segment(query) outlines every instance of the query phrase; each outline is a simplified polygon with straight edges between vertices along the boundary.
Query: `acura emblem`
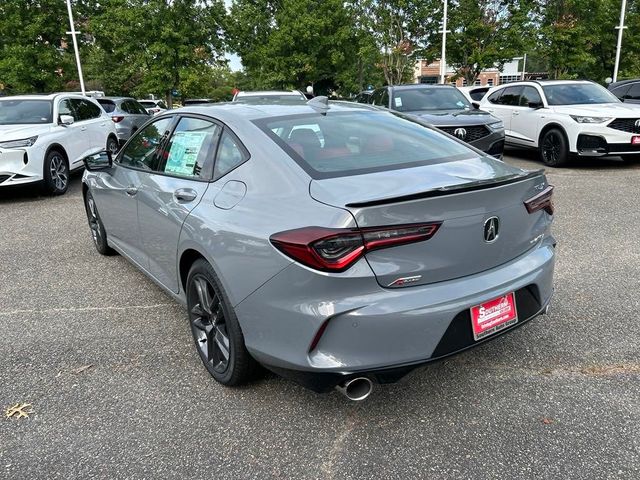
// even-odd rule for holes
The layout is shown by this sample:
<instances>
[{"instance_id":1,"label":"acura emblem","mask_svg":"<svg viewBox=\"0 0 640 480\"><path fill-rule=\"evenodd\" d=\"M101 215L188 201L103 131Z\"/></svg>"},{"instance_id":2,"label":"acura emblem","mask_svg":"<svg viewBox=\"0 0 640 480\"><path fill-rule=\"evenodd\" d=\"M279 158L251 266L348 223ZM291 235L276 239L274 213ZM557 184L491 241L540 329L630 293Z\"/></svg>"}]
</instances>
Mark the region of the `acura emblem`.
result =
<instances>
[{"instance_id":1,"label":"acura emblem","mask_svg":"<svg viewBox=\"0 0 640 480\"><path fill-rule=\"evenodd\" d=\"M637 119L634 124L636 133L640 133L640 119Z\"/></svg>"},{"instance_id":2,"label":"acura emblem","mask_svg":"<svg viewBox=\"0 0 640 480\"><path fill-rule=\"evenodd\" d=\"M498 217L491 217L485 221L484 226L484 239L487 243L491 243L495 241L498 237L499 233L499 221Z\"/></svg>"},{"instance_id":3,"label":"acura emblem","mask_svg":"<svg viewBox=\"0 0 640 480\"><path fill-rule=\"evenodd\" d=\"M467 133L466 129L462 128L458 128L454 130L454 135L458 138L462 140L464 140L466 137Z\"/></svg>"}]
</instances>

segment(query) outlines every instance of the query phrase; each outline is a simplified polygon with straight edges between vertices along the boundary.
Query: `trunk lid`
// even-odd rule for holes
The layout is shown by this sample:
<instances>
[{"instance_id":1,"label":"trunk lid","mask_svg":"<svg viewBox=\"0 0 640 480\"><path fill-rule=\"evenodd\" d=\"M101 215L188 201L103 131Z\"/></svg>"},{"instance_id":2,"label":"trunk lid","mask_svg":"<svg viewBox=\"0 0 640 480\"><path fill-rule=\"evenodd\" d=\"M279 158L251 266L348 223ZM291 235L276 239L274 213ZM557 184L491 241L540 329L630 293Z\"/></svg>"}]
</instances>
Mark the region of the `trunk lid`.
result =
<instances>
[{"instance_id":1,"label":"trunk lid","mask_svg":"<svg viewBox=\"0 0 640 480\"><path fill-rule=\"evenodd\" d=\"M477 157L472 159L404 169L311 181L310 194L316 201L350 210L360 228L417 223L443 222L436 234L430 240L368 252L365 256L382 287L394 287L425 284L457 278L494 268L515 258L532 248L547 229L551 219L549 215L540 211L529 215L523 203L546 187L547 181L542 171L528 172L489 158ZM485 241L485 223L492 217L498 218L498 235L494 242ZM398 283L401 278L409 280Z\"/></svg>"}]
</instances>

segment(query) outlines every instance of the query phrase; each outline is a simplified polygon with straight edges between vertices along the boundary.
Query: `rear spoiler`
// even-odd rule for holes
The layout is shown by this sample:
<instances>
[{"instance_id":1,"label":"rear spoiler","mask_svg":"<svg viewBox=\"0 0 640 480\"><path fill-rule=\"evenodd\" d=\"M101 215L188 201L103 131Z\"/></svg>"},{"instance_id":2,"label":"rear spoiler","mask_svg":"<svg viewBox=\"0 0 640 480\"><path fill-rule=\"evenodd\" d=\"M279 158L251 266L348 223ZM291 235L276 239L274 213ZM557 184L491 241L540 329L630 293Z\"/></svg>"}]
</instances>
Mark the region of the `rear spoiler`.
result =
<instances>
[{"instance_id":1,"label":"rear spoiler","mask_svg":"<svg viewBox=\"0 0 640 480\"><path fill-rule=\"evenodd\" d=\"M381 198L363 202L348 203L345 207L358 208L369 207L415 200L461 193L491 188L514 183L537 177L544 174L544 169L528 171L494 179L479 180L457 185L441 187L403 196Z\"/></svg>"}]
</instances>

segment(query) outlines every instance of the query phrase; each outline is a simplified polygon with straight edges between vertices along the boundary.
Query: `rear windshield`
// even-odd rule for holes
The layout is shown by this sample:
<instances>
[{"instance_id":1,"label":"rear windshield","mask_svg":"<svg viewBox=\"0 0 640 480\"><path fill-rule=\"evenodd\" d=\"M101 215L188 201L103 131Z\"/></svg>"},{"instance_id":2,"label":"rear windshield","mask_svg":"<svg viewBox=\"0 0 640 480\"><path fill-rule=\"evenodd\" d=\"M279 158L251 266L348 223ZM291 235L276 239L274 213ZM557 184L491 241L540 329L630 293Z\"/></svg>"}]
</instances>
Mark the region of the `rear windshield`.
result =
<instances>
[{"instance_id":1,"label":"rear windshield","mask_svg":"<svg viewBox=\"0 0 640 480\"><path fill-rule=\"evenodd\" d=\"M52 123L52 101L48 100L30 100L2 99L0 102L0 125L23 124L43 124Z\"/></svg>"},{"instance_id":2,"label":"rear windshield","mask_svg":"<svg viewBox=\"0 0 640 480\"><path fill-rule=\"evenodd\" d=\"M254 95L240 96L236 97L235 102L247 104L299 104L306 103L307 99L301 95L270 95Z\"/></svg>"},{"instance_id":3,"label":"rear windshield","mask_svg":"<svg viewBox=\"0 0 640 480\"><path fill-rule=\"evenodd\" d=\"M104 100L98 99L98 101L106 112L110 113L114 111L116 107L116 104L112 101L108 100Z\"/></svg>"},{"instance_id":4,"label":"rear windshield","mask_svg":"<svg viewBox=\"0 0 640 480\"><path fill-rule=\"evenodd\" d=\"M393 93L392 109L400 111L444 110L461 110L470 109L471 105L464 95L458 90L454 88L437 88L396 89Z\"/></svg>"},{"instance_id":5,"label":"rear windshield","mask_svg":"<svg viewBox=\"0 0 640 480\"><path fill-rule=\"evenodd\" d=\"M341 112L322 114L309 114L260 119L254 122L314 178L327 178L399 169L458 160L475 156L474 151L430 128L391 113L368 111L358 112Z\"/></svg>"},{"instance_id":6,"label":"rear windshield","mask_svg":"<svg viewBox=\"0 0 640 480\"><path fill-rule=\"evenodd\" d=\"M156 106L155 102L151 101L138 101L140 104L147 108L151 108Z\"/></svg>"},{"instance_id":7,"label":"rear windshield","mask_svg":"<svg viewBox=\"0 0 640 480\"><path fill-rule=\"evenodd\" d=\"M543 89L549 105L566 105L589 104L619 103L619 99L606 89L596 84L592 84L568 83L570 84L547 85L543 85Z\"/></svg>"}]
</instances>

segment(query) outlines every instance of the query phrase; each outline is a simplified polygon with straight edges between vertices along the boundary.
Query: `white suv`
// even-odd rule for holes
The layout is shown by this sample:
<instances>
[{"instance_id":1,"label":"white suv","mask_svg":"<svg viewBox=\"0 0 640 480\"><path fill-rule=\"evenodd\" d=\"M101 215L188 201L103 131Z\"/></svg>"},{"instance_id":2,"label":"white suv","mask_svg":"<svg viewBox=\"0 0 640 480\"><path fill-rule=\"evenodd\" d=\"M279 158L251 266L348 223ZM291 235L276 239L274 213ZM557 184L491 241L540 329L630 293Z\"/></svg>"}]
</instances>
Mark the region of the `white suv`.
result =
<instances>
[{"instance_id":1,"label":"white suv","mask_svg":"<svg viewBox=\"0 0 640 480\"><path fill-rule=\"evenodd\" d=\"M53 94L5 97L0 98L0 187L25 184L42 181L50 194L62 194L67 191L69 180L69 172L83 167L82 158L105 149L115 153L118 148L115 127L110 117L92 98L71 94Z\"/></svg>"},{"instance_id":2,"label":"white suv","mask_svg":"<svg viewBox=\"0 0 640 480\"><path fill-rule=\"evenodd\" d=\"M510 83L493 89L481 101L479 107L504 121L507 145L539 149L541 160L548 166L565 166L572 155L581 157L608 156L640 156L640 107L624 104L602 86L589 81L530 81Z\"/></svg>"}]
</instances>

